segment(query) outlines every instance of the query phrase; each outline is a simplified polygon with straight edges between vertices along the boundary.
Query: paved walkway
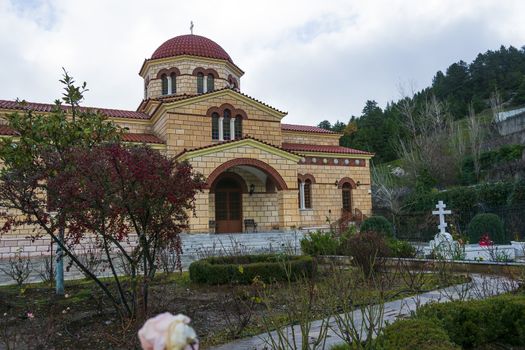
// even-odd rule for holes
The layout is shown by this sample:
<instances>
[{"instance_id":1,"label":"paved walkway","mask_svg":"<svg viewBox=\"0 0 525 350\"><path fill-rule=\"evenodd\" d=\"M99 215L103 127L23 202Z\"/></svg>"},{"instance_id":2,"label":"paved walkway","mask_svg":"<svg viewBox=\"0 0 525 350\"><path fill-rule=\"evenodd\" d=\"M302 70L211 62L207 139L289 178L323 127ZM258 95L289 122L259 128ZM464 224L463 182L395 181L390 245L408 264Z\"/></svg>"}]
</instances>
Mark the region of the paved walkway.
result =
<instances>
[{"instance_id":1,"label":"paved walkway","mask_svg":"<svg viewBox=\"0 0 525 350\"><path fill-rule=\"evenodd\" d=\"M384 303L384 316L383 323L387 322L391 323L398 319L409 315L420 306L432 302L445 302L453 300L466 299L478 299L507 292L517 288L517 284L505 278L501 277L474 275L471 282L425 293L415 296ZM271 349L269 337L267 333L252 337L243 339L212 348L209 350L256 350ZM334 345L342 343L342 339L338 334L335 320L329 319L330 325L327 335L327 339L324 347L318 349L329 349ZM295 333L297 348L301 348L301 333L298 326L292 327L288 326L283 330L290 340ZM322 330L322 326L328 319L313 321L309 336L311 340L316 339L319 334ZM355 323L359 327L364 324L363 317L360 310L355 310L352 315ZM362 340L366 339L366 334L364 334L364 329L361 329L362 335ZM272 337L277 340L277 332L272 332Z\"/></svg>"}]
</instances>

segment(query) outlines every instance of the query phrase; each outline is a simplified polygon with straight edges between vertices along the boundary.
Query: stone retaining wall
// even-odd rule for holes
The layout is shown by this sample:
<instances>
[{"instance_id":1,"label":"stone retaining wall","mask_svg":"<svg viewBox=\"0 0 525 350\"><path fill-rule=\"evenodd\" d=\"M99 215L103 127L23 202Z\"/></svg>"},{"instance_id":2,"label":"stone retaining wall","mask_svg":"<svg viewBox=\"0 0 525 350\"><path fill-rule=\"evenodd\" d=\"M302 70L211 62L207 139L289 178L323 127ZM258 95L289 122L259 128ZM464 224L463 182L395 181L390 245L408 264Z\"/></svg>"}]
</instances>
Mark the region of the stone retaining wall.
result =
<instances>
[{"instance_id":1,"label":"stone retaining wall","mask_svg":"<svg viewBox=\"0 0 525 350\"><path fill-rule=\"evenodd\" d=\"M290 251L296 253L300 252L300 246L299 242L303 235L301 231L295 232L272 232L256 233L234 234L181 234L183 253L183 265L204 256L248 253L275 252ZM31 257L50 256L52 251L50 238L44 237L34 240L29 239L24 236L18 236L10 235L0 237L0 259L6 259L12 257L18 252L25 257ZM76 247L77 253L84 253L89 249L93 249L94 246L92 238L86 238L79 243ZM131 236L129 242L123 242L124 246L130 249L136 245L136 236ZM55 244L53 250L57 248Z\"/></svg>"}]
</instances>

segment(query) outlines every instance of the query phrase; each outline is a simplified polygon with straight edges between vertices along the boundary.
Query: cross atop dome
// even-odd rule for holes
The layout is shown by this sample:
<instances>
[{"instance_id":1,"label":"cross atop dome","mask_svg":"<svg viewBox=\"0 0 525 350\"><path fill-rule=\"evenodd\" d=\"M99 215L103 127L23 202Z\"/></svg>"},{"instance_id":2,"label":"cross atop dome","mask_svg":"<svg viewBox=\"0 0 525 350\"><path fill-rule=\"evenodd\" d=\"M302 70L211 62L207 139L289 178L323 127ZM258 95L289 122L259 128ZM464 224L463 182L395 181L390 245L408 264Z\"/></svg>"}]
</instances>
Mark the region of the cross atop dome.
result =
<instances>
[{"instance_id":1,"label":"cross atop dome","mask_svg":"<svg viewBox=\"0 0 525 350\"><path fill-rule=\"evenodd\" d=\"M190 31L193 36L193 31L194 25L193 21L190 21Z\"/></svg>"}]
</instances>

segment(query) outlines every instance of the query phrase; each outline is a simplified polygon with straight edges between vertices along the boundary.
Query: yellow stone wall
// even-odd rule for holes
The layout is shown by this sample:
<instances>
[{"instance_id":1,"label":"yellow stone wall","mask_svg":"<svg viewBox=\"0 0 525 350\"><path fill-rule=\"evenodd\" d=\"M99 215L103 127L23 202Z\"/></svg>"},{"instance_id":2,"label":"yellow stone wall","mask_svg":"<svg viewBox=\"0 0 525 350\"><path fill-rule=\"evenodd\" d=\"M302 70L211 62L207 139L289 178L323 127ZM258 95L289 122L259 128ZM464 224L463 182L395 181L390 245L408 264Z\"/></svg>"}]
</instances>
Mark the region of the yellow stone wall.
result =
<instances>
[{"instance_id":1,"label":"yellow stone wall","mask_svg":"<svg viewBox=\"0 0 525 350\"><path fill-rule=\"evenodd\" d=\"M182 106L175 106L159 117L154 120L153 129L154 133L161 138L166 141L168 154L176 155L184 149L191 149L206 146L220 141L212 141L211 128L211 118L206 115L208 111L211 107L219 107L226 102L237 109L241 109L247 114L248 118L243 120L243 136L250 136L273 145L280 146L282 142L282 136L280 124L280 120L276 117L257 108L252 105L229 96L218 96L209 98Z\"/></svg>"},{"instance_id":2,"label":"yellow stone wall","mask_svg":"<svg viewBox=\"0 0 525 350\"><path fill-rule=\"evenodd\" d=\"M197 94L197 77L192 75L194 70L200 67L206 69L214 69L220 77L214 81L214 87L216 90L228 86L228 76L231 75L236 78L240 85L240 76L231 68L229 64L224 61L211 59L200 59L196 57L175 57L151 61L148 66L143 77L145 80L149 77L149 83L146 98L154 98L162 96L162 86L161 79L157 79L158 72L163 69L170 69L174 67L178 68L181 75L177 77L176 90L176 95L183 94Z\"/></svg>"},{"instance_id":3,"label":"yellow stone wall","mask_svg":"<svg viewBox=\"0 0 525 350\"><path fill-rule=\"evenodd\" d=\"M282 136L283 142L290 143L307 144L326 145L330 145L339 146L339 139L341 135L337 134L326 134L310 133L287 131L283 131Z\"/></svg>"},{"instance_id":4,"label":"yellow stone wall","mask_svg":"<svg viewBox=\"0 0 525 350\"><path fill-rule=\"evenodd\" d=\"M335 166L300 164L298 167L298 174L310 174L315 177L316 183L312 185L312 209L300 210L301 226L305 227L322 225L326 224L327 217L332 221L336 220L340 217L342 205L342 190L337 188L335 182L345 177L349 177L357 183L358 181L362 184L352 191L352 208L361 210L366 215L370 215L371 211L370 176L369 162L367 159L365 167L343 166Z\"/></svg>"},{"instance_id":5,"label":"yellow stone wall","mask_svg":"<svg viewBox=\"0 0 525 350\"><path fill-rule=\"evenodd\" d=\"M250 198L249 194L243 195L243 204L244 218L252 218L261 223L261 227L270 229L274 225L278 224L281 229L288 229L299 224L299 212L297 204L297 163L279 156L251 146L246 145L240 147L191 158L190 161L195 169L207 177L220 165L230 160L238 158L250 158L257 159L273 167L281 176L287 185L288 189L271 194L255 194ZM190 232L206 232L209 227L209 220L214 220L214 203L213 196L207 191L204 195L200 194L197 200L199 204L196 213L196 217L192 218L190 224ZM241 171L235 170L248 178L247 187L253 181L257 192L263 192L263 184L253 178L250 180L249 176ZM270 209L268 213L263 211Z\"/></svg>"}]
</instances>

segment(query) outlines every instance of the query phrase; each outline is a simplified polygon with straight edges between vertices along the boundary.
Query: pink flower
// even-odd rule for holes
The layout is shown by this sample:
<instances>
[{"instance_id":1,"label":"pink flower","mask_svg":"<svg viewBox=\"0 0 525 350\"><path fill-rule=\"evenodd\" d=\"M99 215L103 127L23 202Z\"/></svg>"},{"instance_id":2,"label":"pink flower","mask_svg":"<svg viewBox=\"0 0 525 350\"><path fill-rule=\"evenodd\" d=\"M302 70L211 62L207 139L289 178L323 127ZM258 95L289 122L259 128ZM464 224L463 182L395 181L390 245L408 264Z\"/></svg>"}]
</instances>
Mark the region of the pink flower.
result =
<instances>
[{"instance_id":1,"label":"pink flower","mask_svg":"<svg viewBox=\"0 0 525 350\"><path fill-rule=\"evenodd\" d=\"M182 314L175 315L168 312L158 315L146 321L142 328L138 332L142 350L198 350L198 343L195 331L188 325L192 319Z\"/></svg>"},{"instance_id":2,"label":"pink flower","mask_svg":"<svg viewBox=\"0 0 525 350\"><path fill-rule=\"evenodd\" d=\"M35 316L34 315L32 312L27 312L27 315L26 313L27 318L31 320L34 319Z\"/></svg>"}]
</instances>

